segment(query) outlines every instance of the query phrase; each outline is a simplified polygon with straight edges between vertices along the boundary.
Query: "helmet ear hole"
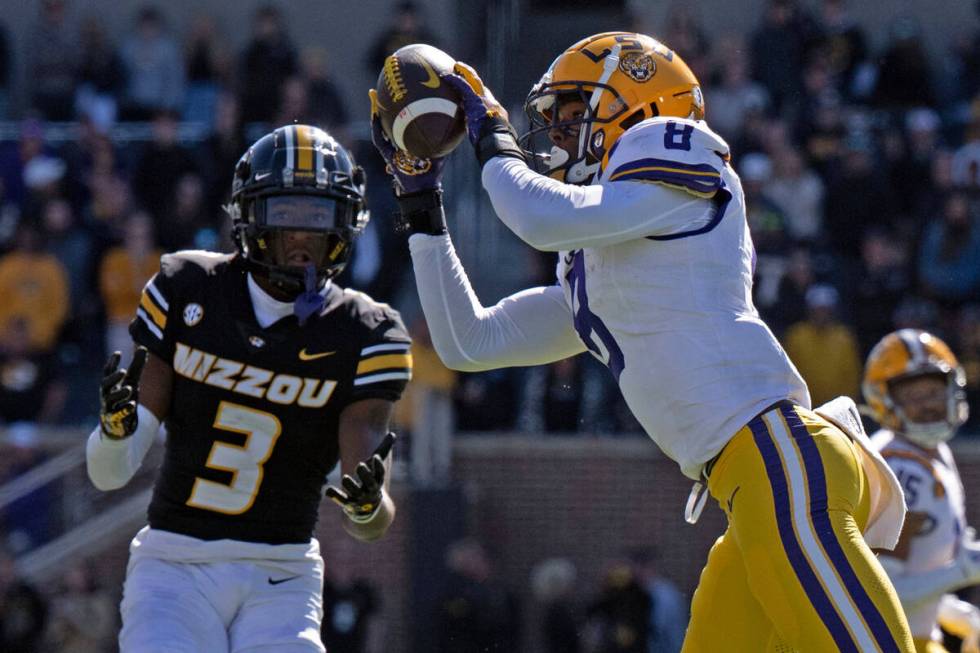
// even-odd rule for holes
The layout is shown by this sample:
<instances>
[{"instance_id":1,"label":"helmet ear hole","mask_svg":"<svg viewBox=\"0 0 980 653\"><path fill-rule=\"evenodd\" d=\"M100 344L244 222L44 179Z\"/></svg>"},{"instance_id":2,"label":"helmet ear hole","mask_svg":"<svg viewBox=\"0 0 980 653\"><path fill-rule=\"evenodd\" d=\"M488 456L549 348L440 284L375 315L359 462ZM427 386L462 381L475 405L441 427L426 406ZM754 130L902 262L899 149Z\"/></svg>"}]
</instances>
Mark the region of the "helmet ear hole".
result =
<instances>
[{"instance_id":1,"label":"helmet ear hole","mask_svg":"<svg viewBox=\"0 0 980 653\"><path fill-rule=\"evenodd\" d=\"M619 123L619 126L625 131L640 122L645 118L644 111L641 107L635 111Z\"/></svg>"}]
</instances>

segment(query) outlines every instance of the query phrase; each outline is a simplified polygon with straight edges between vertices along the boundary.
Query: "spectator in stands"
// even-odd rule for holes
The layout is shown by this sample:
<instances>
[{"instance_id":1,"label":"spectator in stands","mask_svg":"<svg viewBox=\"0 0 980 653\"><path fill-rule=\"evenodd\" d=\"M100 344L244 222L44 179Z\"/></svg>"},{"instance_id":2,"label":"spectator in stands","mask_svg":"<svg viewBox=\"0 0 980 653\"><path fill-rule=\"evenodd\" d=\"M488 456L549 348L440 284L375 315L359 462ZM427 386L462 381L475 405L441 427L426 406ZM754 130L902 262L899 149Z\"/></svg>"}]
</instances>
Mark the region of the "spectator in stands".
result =
<instances>
[{"instance_id":1,"label":"spectator in stands","mask_svg":"<svg viewBox=\"0 0 980 653\"><path fill-rule=\"evenodd\" d=\"M531 569L530 580L532 593L541 610L540 639L544 653L581 653L583 650L580 633L582 620L577 606L575 588L577 573L575 566L570 560L563 558L549 558L538 563Z\"/></svg>"},{"instance_id":2,"label":"spectator in stands","mask_svg":"<svg viewBox=\"0 0 980 653\"><path fill-rule=\"evenodd\" d=\"M508 430L514 428L518 409L518 393L522 372L516 368L502 368L497 370L466 374L460 377L454 394L455 410L458 431L481 431ZM486 410L486 406L493 406L495 410Z\"/></svg>"},{"instance_id":3,"label":"spectator in stands","mask_svg":"<svg viewBox=\"0 0 980 653\"><path fill-rule=\"evenodd\" d=\"M890 41L881 59L873 99L877 106L890 109L904 109L925 106L935 106L935 99L932 76L929 65L929 59L921 39L921 26L912 16L905 15L894 18L889 29Z\"/></svg>"},{"instance_id":4,"label":"spectator in stands","mask_svg":"<svg viewBox=\"0 0 980 653\"><path fill-rule=\"evenodd\" d=\"M369 54L366 62L371 75L377 75L383 66L385 58L396 50L406 45L417 43L426 43L438 46L438 42L424 24L417 3L409 0L401 2L396 6L393 19L390 25L374 42L369 50Z\"/></svg>"},{"instance_id":5,"label":"spectator in stands","mask_svg":"<svg viewBox=\"0 0 980 653\"><path fill-rule=\"evenodd\" d=\"M202 232L206 230L214 231L218 222L217 217L208 213L202 176L193 172L188 172L180 177L174 190L172 201L165 213L165 221L157 221L156 239L164 251L169 252L185 249L202 249L198 240Z\"/></svg>"},{"instance_id":6,"label":"spectator in stands","mask_svg":"<svg viewBox=\"0 0 980 653\"><path fill-rule=\"evenodd\" d=\"M370 642L377 642L379 636L376 616L380 608L380 595L367 579L354 577L350 568L343 564L334 565L325 565L324 574L323 599L323 616L321 630L322 641L329 653L366 653Z\"/></svg>"},{"instance_id":7,"label":"spectator in stands","mask_svg":"<svg viewBox=\"0 0 980 653\"><path fill-rule=\"evenodd\" d=\"M691 4L687 2L675 0L668 9L663 28L663 41L681 56L699 79L705 79L708 75L709 40Z\"/></svg>"},{"instance_id":8,"label":"spectator in stands","mask_svg":"<svg viewBox=\"0 0 980 653\"><path fill-rule=\"evenodd\" d=\"M94 269L95 244L91 235L83 226L79 225L71 205L66 199L56 197L47 201L41 209L41 222L46 251L54 255L66 271L71 272L68 276L70 303L70 315L77 320L94 315L94 291L92 284Z\"/></svg>"},{"instance_id":9,"label":"spectator in stands","mask_svg":"<svg viewBox=\"0 0 980 653\"><path fill-rule=\"evenodd\" d=\"M54 593L51 601L48 622L44 640L46 649L63 653L104 653L116 647L117 617L117 601L98 581L98 575L92 561L83 561L74 565L61 577L59 589Z\"/></svg>"},{"instance_id":10,"label":"spectator in stands","mask_svg":"<svg viewBox=\"0 0 980 653\"><path fill-rule=\"evenodd\" d=\"M72 119L74 112L74 97L77 81L78 46L76 33L66 18L66 0L42 0L38 20L33 27L24 51L29 54L28 67L28 83L32 105L46 121L64 121Z\"/></svg>"},{"instance_id":11,"label":"spectator in stands","mask_svg":"<svg viewBox=\"0 0 980 653\"><path fill-rule=\"evenodd\" d=\"M475 539L468 538L451 543L445 555L449 578L438 607L438 653L482 653L486 651L518 651L520 639L519 614L515 598L494 578L493 567L485 548Z\"/></svg>"},{"instance_id":12,"label":"spectator in stands","mask_svg":"<svg viewBox=\"0 0 980 653\"><path fill-rule=\"evenodd\" d=\"M960 355L960 362L966 372L967 386L967 399L970 407L980 407L980 304L971 304L963 307L958 316L956 339L956 350ZM963 431L976 433L980 424L980 410L975 409L971 411L969 422Z\"/></svg>"},{"instance_id":13,"label":"spectator in stands","mask_svg":"<svg viewBox=\"0 0 980 653\"><path fill-rule=\"evenodd\" d=\"M769 0L762 24L751 36L752 76L766 87L776 109L781 110L793 104L802 87L801 73L805 59L806 48L813 31L794 0Z\"/></svg>"},{"instance_id":14,"label":"spectator in stands","mask_svg":"<svg viewBox=\"0 0 980 653\"><path fill-rule=\"evenodd\" d=\"M898 210L904 215L913 216L921 207L928 206L931 199L931 195L929 183L935 155L941 144L940 137L941 120L937 112L931 109L920 108L908 111L905 115L903 127L906 137L893 153L889 153L889 175L890 185L897 197ZM896 139L901 139L901 132L897 130L889 130L888 135Z\"/></svg>"},{"instance_id":15,"label":"spectator in stands","mask_svg":"<svg viewBox=\"0 0 980 653\"><path fill-rule=\"evenodd\" d=\"M822 233L824 185L818 175L806 167L804 160L797 149L787 148L776 153L773 158L773 175L765 190L766 195L781 211L786 219L785 224L788 236L797 243L811 243L816 241Z\"/></svg>"},{"instance_id":16,"label":"spectator in stands","mask_svg":"<svg viewBox=\"0 0 980 653\"><path fill-rule=\"evenodd\" d=\"M55 346L62 327L68 316L70 298L67 272L56 257L43 251L43 242L37 228L26 220L18 225L14 249L0 258L0 316L0 333L5 332L13 321L23 319L26 323L31 347L42 352L51 352Z\"/></svg>"},{"instance_id":17,"label":"spectator in stands","mask_svg":"<svg viewBox=\"0 0 980 653\"><path fill-rule=\"evenodd\" d=\"M221 92L233 83L232 72L233 64L229 49L219 37L214 18L204 13L199 13L194 17L186 40L185 51L185 66L187 78L187 88L182 113L183 120L204 124L210 132L214 124L216 108Z\"/></svg>"},{"instance_id":18,"label":"spectator in stands","mask_svg":"<svg viewBox=\"0 0 980 653\"><path fill-rule=\"evenodd\" d=\"M276 116L282 83L297 73L298 68L296 51L288 34L280 10L272 5L263 5L255 12L252 38L242 55L239 66L242 116L245 123L269 123Z\"/></svg>"},{"instance_id":19,"label":"spectator in stands","mask_svg":"<svg viewBox=\"0 0 980 653\"><path fill-rule=\"evenodd\" d=\"M182 109L186 84L183 61L179 47L175 39L167 33L164 16L156 6L146 5L139 10L133 29L121 47L121 56L127 75L127 81L122 120L143 121L149 120L162 111L176 112Z\"/></svg>"},{"instance_id":20,"label":"spectator in stands","mask_svg":"<svg viewBox=\"0 0 980 653\"><path fill-rule=\"evenodd\" d=\"M932 220L926 227L919 255L919 277L927 294L946 307L956 307L964 303L980 299L980 223L972 210L968 195L964 192L953 192L946 198L942 215Z\"/></svg>"},{"instance_id":21,"label":"spectator in stands","mask_svg":"<svg viewBox=\"0 0 980 653\"><path fill-rule=\"evenodd\" d=\"M765 87L749 78L749 62L744 41L738 37L730 35L719 40L715 58L718 63L717 84L706 91L711 99L711 112L712 128L730 143L735 143L741 136L746 114L750 111L764 111L767 107L770 99Z\"/></svg>"},{"instance_id":22,"label":"spectator in stands","mask_svg":"<svg viewBox=\"0 0 980 653\"><path fill-rule=\"evenodd\" d=\"M126 360L132 357L133 343L128 331L128 326L138 306L143 286L157 270L162 252L156 245L152 218L144 211L136 211L129 215L124 223L121 243L107 250L101 262L99 272L99 289L106 316L105 347L107 352L120 351Z\"/></svg>"},{"instance_id":23,"label":"spectator in stands","mask_svg":"<svg viewBox=\"0 0 980 653\"><path fill-rule=\"evenodd\" d=\"M816 279L812 253L807 247L796 247L791 251L786 263L785 273L780 280L775 302L764 316L777 335L781 333L792 324L802 320L805 316L806 310L805 297L807 292Z\"/></svg>"},{"instance_id":24,"label":"spectator in stands","mask_svg":"<svg viewBox=\"0 0 980 653\"><path fill-rule=\"evenodd\" d=\"M158 229L161 234L169 228L170 217L166 211L172 207L179 180L187 173L196 172L197 168L191 151L178 142L178 130L177 115L174 111L161 111L154 116L152 141L144 145L133 175L132 182L137 199L153 215Z\"/></svg>"},{"instance_id":25,"label":"spectator in stands","mask_svg":"<svg viewBox=\"0 0 980 653\"><path fill-rule=\"evenodd\" d=\"M9 116L10 94L12 85L13 55L7 28L3 23L0 23L0 120L6 120Z\"/></svg>"},{"instance_id":26,"label":"spectator in stands","mask_svg":"<svg viewBox=\"0 0 980 653\"><path fill-rule=\"evenodd\" d=\"M21 318L8 321L6 330L0 333L0 401L0 424L10 425L21 422L55 424L62 411L66 397L66 389L58 373L59 367L53 354L37 350L31 343L27 321Z\"/></svg>"},{"instance_id":27,"label":"spectator in stands","mask_svg":"<svg viewBox=\"0 0 980 653\"><path fill-rule=\"evenodd\" d=\"M13 557L5 550L0 549L0 649L6 653L35 653L41 650L41 638L46 625L48 606L41 593L28 581L18 575Z\"/></svg>"},{"instance_id":28,"label":"spectator in stands","mask_svg":"<svg viewBox=\"0 0 980 653\"><path fill-rule=\"evenodd\" d=\"M956 151L953 156L951 173L953 183L958 186L975 190L980 190L980 101L975 101L971 109L971 119L965 131L964 142Z\"/></svg>"},{"instance_id":29,"label":"spectator in stands","mask_svg":"<svg viewBox=\"0 0 980 653\"><path fill-rule=\"evenodd\" d=\"M594 653L647 653L651 629L652 599L627 561L617 561L611 565L604 575L598 596L591 602L587 612L594 642Z\"/></svg>"},{"instance_id":30,"label":"spectator in stands","mask_svg":"<svg viewBox=\"0 0 980 653\"><path fill-rule=\"evenodd\" d=\"M807 383L813 405L818 406L840 395L858 397L861 369L861 361L855 336L852 330L838 319L839 293L832 285L815 284L806 291L807 318L789 327L783 340L786 351Z\"/></svg>"},{"instance_id":31,"label":"spectator in stands","mask_svg":"<svg viewBox=\"0 0 980 653\"><path fill-rule=\"evenodd\" d=\"M829 67L828 72L835 83L841 97L850 97L854 87L855 78L861 65L867 58L867 40L863 29L849 14L846 0L823 0L817 24L818 36L817 46Z\"/></svg>"},{"instance_id":32,"label":"spectator in stands","mask_svg":"<svg viewBox=\"0 0 980 653\"><path fill-rule=\"evenodd\" d=\"M651 597L652 607L650 618L651 629L648 639L648 653L680 653L689 619L689 610L688 603L675 584L661 574L659 555L657 551L649 546L630 552L630 561L638 581Z\"/></svg>"},{"instance_id":33,"label":"spectator in stands","mask_svg":"<svg viewBox=\"0 0 980 653\"><path fill-rule=\"evenodd\" d=\"M850 283L849 304L852 308L853 321L861 352L865 355L883 334L893 330L892 317L902 299L911 289L911 278L907 243L895 231L884 228L873 228L865 234L861 247L862 257Z\"/></svg>"},{"instance_id":34,"label":"spectator in stands","mask_svg":"<svg viewBox=\"0 0 980 653\"><path fill-rule=\"evenodd\" d=\"M321 46L314 46L303 49L301 56L302 76L306 83L308 98L314 123L322 127L342 142L349 142L347 127L350 117L343 95L329 74L328 57L326 49Z\"/></svg>"},{"instance_id":35,"label":"spectator in stands","mask_svg":"<svg viewBox=\"0 0 980 653\"><path fill-rule=\"evenodd\" d=\"M447 485L451 480L452 437L455 430L455 413L453 403L453 392L457 382L457 373L445 367L433 348L426 322L421 316L411 323L413 366L413 379L406 389L401 401L396 405L396 422L410 433L411 450L410 459L410 470L413 483L421 487Z\"/></svg>"},{"instance_id":36,"label":"spectator in stands","mask_svg":"<svg viewBox=\"0 0 980 653\"><path fill-rule=\"evenodd\" d=\"M827 185L824 206L824 222L828 243L836 253L856 261L860 255L860 244L865 231L874 226L890 226L895 219L893 199L894 194L888 186L882 170L877 166L873 140L868 133L852 133L845 141L845 151L838 173L831 177Z\"/></svg>"},{"instance_id":37,"label":"spectator in stands","mask_svg":"<svg viewBox=\"0 0 980 653\"><path fill-rule=\"evenodd\" d=\"M121 58L107 35L102 20L97 15L89 15L83 23L81 30L81 52L77 55L79 62L79 84L75 97L75 107L78 116L88 118L100 132L106 132L116 121L118 114L118 99L122 94L126 84L126 72Z\"/></svg>"},{"instance_id":38,"label":"spectator in stands","mask_svg":"<svg viewBox=\"0 0 980 653\"><path fill-rule=\"evenodd\" d=\"M282 124L303 123L312 124L314 120L313 111L309 96L309 89L305 79L299 75L294 75L283 82L280 88L280 96L278 104L278 109L272 122L278 125Z\"/></svg>"},{"instance_id":39,"label":"spectator in stands","mask_svg":"<svg viewBox=\"0 0 980 653\"><path fill-rule=\"evenodd\" d=\"M218 96L212 121L213 129L207 139L200 147L199 151L205 185L207 210L210 215L217 216L224 214L221 207L228 201L228 171L233 169L241 154L248 147L244 139L240 117L240 108L237 97L231 92L223 91Z\"/></svg>"},{"instance_id":40,"label":"spectator in stands","mask_svg":"<svg viewBox=\"0 0 980 653\"><path fill-rule=\"evenodd\" d=\"M0 177L3 181L7 200L17 206L19 210L23 212L28 193L25 183L24 174L25 169L35 158L49 156L50 152L44 141L44 132L42 124L37 119L28 119L21 122L19 137L17 143L0 143Z\"/></svg>"},{"instance_id":41,"label":"spectator in stands","mask_svg":"<svg viewBox=\"0 0 980 653\"><path fill-rule=\"evenodd\" d=\"M584 378L584 371L581 358L577 356L558 361L549 365L537 366L528 369L524 375L517 425L520 430L529 433L559 433L564 434L582 432L584 419L583 411L586 403Z\"/></svg>"}]
</instances>

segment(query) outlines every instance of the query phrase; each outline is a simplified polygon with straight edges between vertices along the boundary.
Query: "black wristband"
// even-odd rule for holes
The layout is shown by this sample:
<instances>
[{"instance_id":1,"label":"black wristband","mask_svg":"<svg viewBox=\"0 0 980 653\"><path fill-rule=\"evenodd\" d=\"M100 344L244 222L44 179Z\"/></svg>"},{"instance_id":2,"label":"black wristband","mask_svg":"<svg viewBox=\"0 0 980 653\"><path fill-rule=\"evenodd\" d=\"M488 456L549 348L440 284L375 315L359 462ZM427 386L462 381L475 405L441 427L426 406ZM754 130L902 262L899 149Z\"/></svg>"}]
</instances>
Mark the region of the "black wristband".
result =
<instances>
[{"instance_id":1,"label":"black wristband","mask_svg":"<svg viewBox=\"0 0 980 653\"><path fill-rule=\"evenodd\" d=\"M475 152L481 169L489 159L498 156L506 156L526 161L524 151L519 147L517 135L509 121L499 115L489 119L485 123L475 147Z\"/></svg>"},{"instance_id":2,"label":"black wristband","mask_svg":"<svg viewBox=\"0 0 980 653\"><path fill-rule=\"evenodd\" d=\"M420 233L432 235L442 235L448 233L442 199L442 189L432 189L405 195L396 195L399 208L396 224L396 230L401 232Z\"/></svg>"}]
</instances>

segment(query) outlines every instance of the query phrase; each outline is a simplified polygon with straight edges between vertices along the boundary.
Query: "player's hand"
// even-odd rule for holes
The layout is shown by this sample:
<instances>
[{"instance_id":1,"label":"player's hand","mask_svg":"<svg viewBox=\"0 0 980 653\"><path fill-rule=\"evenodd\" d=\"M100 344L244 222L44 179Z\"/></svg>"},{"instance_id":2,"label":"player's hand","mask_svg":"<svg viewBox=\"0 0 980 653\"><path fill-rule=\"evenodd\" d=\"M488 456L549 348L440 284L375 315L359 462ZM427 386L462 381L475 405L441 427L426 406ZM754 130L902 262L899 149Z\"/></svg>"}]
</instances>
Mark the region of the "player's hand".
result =
<instances>
[{"instance_id":1,"label":"player's hand","mask_svg":"<svg viewBox=\"0 0 980 653\"><path fill-rule=\"evenodd\" d=\"M488 160L496 156L508 156L525 160L524 153L518 145L516 132L509 121L508 114L485 85L474 69L463 62L456 62L453 74L441 77L460 94L466 121L468 139L474 147L479 162L481 166Z\"/></svg>"},{"instance_id":2,"label":"player's hand","mask_svg":"<svg viewBox=\"0 0 980 653\"><path fill-rule=\"evenodd\" d=\"M343 490L328 485L325 495L338 504L352 521L367 521L371 519L382 502L385 473L384 461L389 455L396 437L394 433L389 432L371 456L357 465L354 475L344 474L341 481Z\"/></svg>"},{"instance_id":3,"label":"player's hand","mask_svg":"<svg viewBox=\"0 0 980 653\"><path fill-rule=\"evenodd\" d=\"M109 358L104 368L100 388L100 423L102 432L107 438L119 440L131 436L137 427L138 421L136 408L138 401L139 381L147 356L147 348L140 346L136 350L128 369L118 369L121 357L120 352L116 351Z\"/></svg>"},{"instance_id":4,"label":"player's hand","mask_svg":"<svg viewBox=\"0 0 980 653\"><path fill-rule=\"evenodd\" d=\"M972 584L980 584L980 541L977 540L975 528L968 527L965 531L961 540L959 549L955 563L959 566L967 580Z\"/></svg>"},{"instance_id":5,"label":"player's hand","mask_svg":"<svg viewBox=\"0 0 980 653\"><path fill-rule=\"evenodd\" d=\"M377 95L375 89L370 89L371 111L372 141L387 165L387 172L392 175L398 195L408 195L440 189L445 158L418 158L403 150L398 149L389 139L382 127L378 107Z\"/></svg>"}]
</instances>

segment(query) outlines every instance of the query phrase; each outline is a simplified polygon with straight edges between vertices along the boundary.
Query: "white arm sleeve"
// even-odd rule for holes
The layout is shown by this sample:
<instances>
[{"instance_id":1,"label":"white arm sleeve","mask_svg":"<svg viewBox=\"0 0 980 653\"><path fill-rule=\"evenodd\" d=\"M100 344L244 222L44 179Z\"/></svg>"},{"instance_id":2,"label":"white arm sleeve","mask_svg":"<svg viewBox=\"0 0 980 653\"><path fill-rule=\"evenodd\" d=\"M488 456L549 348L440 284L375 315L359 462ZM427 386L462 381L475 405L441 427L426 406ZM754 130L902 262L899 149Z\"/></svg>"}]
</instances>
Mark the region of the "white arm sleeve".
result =
<instances>
[{"instance_id":1,"label":"white arm sleeve","mask_svg":"<svg viewBox=\"0 0 980 653\"><path fill-rule=\"evenodd\" d=\"M654 183L631 181L610 182L606 184L580 186L563 183L532 171L524 162L512 157L495 157L485 164L482 174L482 182L501 221L520 238L537 250L556 251L605 246L653 235L664 235L698 228L708 223L714 215L715 205L711 200L695 197L685 192Z\"/></svg>"},{"instance_id":2,"label":"white arm sleeve","mask_svg":"<svg viewBox=\"0 0 980 653\"><path fill-rule=\"evenodd\" d=\"M954 562L943 567L925 572L911 573L905 571L905 563L901 559L881 554L878 559L887 573L906 610L913 608L920 603L971 584L960 565Z\"/></svg>"},{"instance_id":3,"label":"white arm sleeve","mask_svg":"<svg viewBox=\"0 0 980 653\"><path fill-rule=\"evenodd\" d=\"M161 423L152 412L141 405L137 405L138 425L134 433L129 437L122 440L113 440L102 436L101 428L97 427L89 436L86 448L87 471L90 479L96 488L103 491L118 489L126 485L138 469L151 446Z\"/></svg>"},{"instance_id":4,"label":"white arm sleeve","mask_svg":"<svg viewBox=\"0 0 980 653\"><path fill-rule=\"evenodd\" d=\"M416 234L408 239L421 303L435 348L445 365L456 370L472 372L512 366L524 366L550 363L586 351L574 330L572 315L558 286L528 289L505 298L492 307L486 308L479 301L457 256L449 236L435 236Z\"/></svg>"},{"instance_id":5,"label":"white arm sleeve","mask_svg":"<svg viewBox=\"0 0 980 653\"><path fill-rule=\"evenodd\" d=\"M950 593L942 596L939 606L938 619L940 625L946 630L960 638L965 639L980 632L980 609L970 603L961 600Z\"/></svg>"}]
</instances>

